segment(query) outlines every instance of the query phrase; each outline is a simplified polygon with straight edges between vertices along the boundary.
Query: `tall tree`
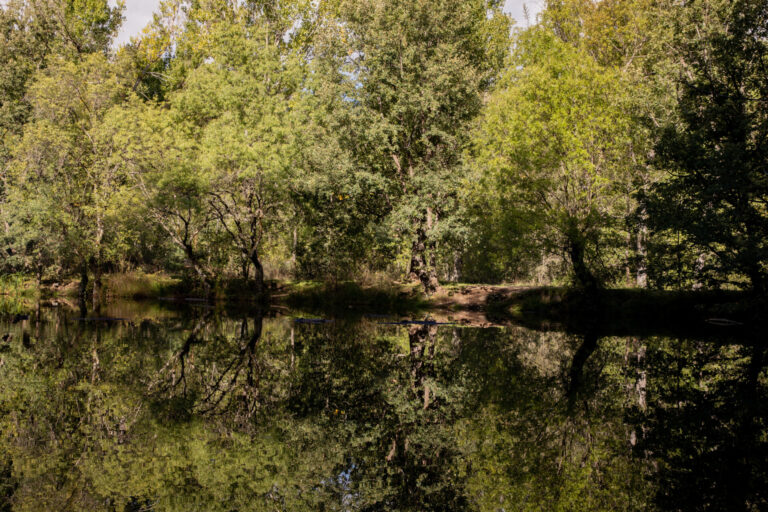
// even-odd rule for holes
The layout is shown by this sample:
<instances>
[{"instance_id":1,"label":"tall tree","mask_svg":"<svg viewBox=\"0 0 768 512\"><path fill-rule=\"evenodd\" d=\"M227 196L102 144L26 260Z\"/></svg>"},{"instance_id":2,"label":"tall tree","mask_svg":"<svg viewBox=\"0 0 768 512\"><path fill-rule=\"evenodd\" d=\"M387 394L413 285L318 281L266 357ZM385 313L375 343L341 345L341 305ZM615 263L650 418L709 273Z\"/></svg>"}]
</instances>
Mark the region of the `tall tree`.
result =
<instances>
[{"instance_id":1,"label":"tall tree","mask_svg":"<svg viewBox=\"0 0 768 512\"><path fill-rule=\"evenodd\" d=\"M488 170L491 187L496 189L503 210L506 204L513 204L517 215L524 215L541 251L560 255L569 261L578 284L588 288L600 286L615 270L616 252L629 197L628 186L632 170L626 158L631 142L630 120L622 108L622 79L617 73L596 63L589 55L561 41L546 27L534 27L519 34L514 55L506 77L490 101L477 135L478 164Z\"/></svg>"},{"instance_id":2,"label":"tall tree","mask_svg":"<svg viewBox=\"0 0 768 512\"><path fill-rule=\"evenodd\" d=\"M264 15L252 16L248 9L234 9L235 23L223 23L213 28L208 40L206 61L188 75L184 88L172 99L178 115L191 121L190 136L199 139L200 161L207 175L208 183L206 202L211 213L242 258L247 277L248 265L254 268L255 292L262 294L264 286L264 273L261 252L270 227L280 221L287 208L287 187L295 160L292 156L295 136L295 120L292 111L300 93L302 70L300 62L283 40L283 33ZM269 11L268 16L278 17L281 13Z\"/></svg>"},{"instance_id":3,"label":"tall tree","mask_svg":"<svg viewBox=\"0 0 768 512\"><path fill-rule=\"evenodd\" d=\"M194 4L187 9L184 29L175 36L176 52L168 66L169 84L156 96L163 100L159 107L135 105L134 115L143 121L138 130L142 135L125 133L129 173L147 201L145 205L158 224L170 237L209 292L213 292L222 265L234 257L245 278L254 269L254 291L261 295L264 289L263 247L288 210L288 189L296 162L294 154L298 120L296 114L304 72L301 57L294 49L289 31L301 1L282 6L255 2L241 4L213 1ZM150 31L147 40L138 41L136 46L156 44L157 34ZM167 9L167 15L176 16L176 10Z\"/></svg>"},{"instance_id":4,"label":"tall tree","mask_svg":"<svg viewBox=\"0 0 768 512\"><path fill-rule=\"evenodd\" d=\"M0 75L0 217L3 223L3 236L8 246L5 251L17 268L32 269L40 276L44 267L68 252L47 250L65 239L74 240L72 232L49 230L67 207L89 208L84 201L61 204L52 211L47 209L53 199L72 193L88 193L83 190L64 192L82 177L67 167L73 165L83 171L105 155L97 156L97 125L113 100L119 80L103 56L110 52L111 41L122 19L123 1L111 7L106 0L70 0L65 2L46 0L12 1L0 7L0 25L4 36L0 40L0 55L7 64ZM79 183L87 188L93 185L95 191L100 185L93 183ZM44 212L53 214L47 223ZM45 158L58 158L55 163Z\"/></svg>"},{"instance_id":5,"label":"tall tree","mask_svg":"<svg viewBox=\"0 0 768 512\"><path fill-rule=\"evenodd\" d=\"M635 273L634 282L642 288L648 285L648 248L650 241L654 247L671 241L662 237L649 241L648 213L642 198L646 196L651 185L664 178L654 162L654 147L660 135L659 126L674 119L675 90L674 77L678 66L669 50L674 28L672 22L674 11L670 3L653 0L549 0L542 14L543 20L562 41L588 54L600 65L614 69L621 78L625 92L625 109L631 117L632 145L626 156L634 167L629 185L633 200L628 202L626 215L627 243L626 272L627 282L631 282L631 270Z\"/></svg>"},{"instance_id":6,"label":"tall tree","mask_svg":"<svg viewBox=\"0 0 768 512\"><path fill-rule=\"evenodd\" d=\"M149 225L154 225L166 236L170 246L180 253L186 266L202 286L206 294L213 293L220 272L210 257L213 251L213 218L205 199L208 188L208 179L198 161L199 153L194 142L188 135L188 127L179 119L171 115L167 105L157 105L152 102L146 103L135 97L115 110L115 118L123 120L114 136L115 146L119 152L118 161L132 188L136 191L135 200L127 204L127 208L144 213Z\"/></svg>"},{"instance_id":7,"label":"tall tree","mask_svg":"<svg viewBox=\"0 0 768 512\"><path fill-rule=\"evenodd\" d=\"M48 50L48 42L52 35L50 30L33 22L31 14L22 2L14 1L6 5L0 5L0 62L4 63L0 72L0 221L2 225L0 232L3 248L0 257L6 267L13 265L18 258L11 236L7 203L10 183L7 165L11 158L11 150L16 145L30 114L30 106L25 97L29 82L36 71L44 66Z\"/></svg>"},{"instance_id":8,"label":"tall tree","mask_svg":"<svg viewBox=\"0 0 768 512\"><path fill-rule=\"evenodd\" d=\"M122 2L111 8L105 0L57 2L46 0L11 0L0 6L0 62L4 62L0 75L0 217L3 223L2 235L8 245L14 245L10 230L9 209L6 205L9 182L8 166L12 148L17 146L24 127L33 112L27 92L36 75L47 67L51 55L72 56L75 52L84 54L91 51L107 51L113 34L121 20ZM5 255L17 260L19 255L14 247L6 247Z\"/></svg>"},{"instance_id":9,"label":"tall tree","mask_svg":"<svg viewBox=\"0 0 768 512\"><path fill-rule=\"evenodd\" d=\"M660 161L669 171L669 178L656 186L649 205L655 230L682 232L703 251L704 263L716 272L720 281L739 281L739 276L746 277L754 289L764 292L768 289L768 180L765 175L768 162L768 72L768 3L764 0L697 0L680 6L676 12L676 56L681 60L679 113L682 122L669 125L659 146Z\"/></svg>"},{"instance_id":10,"label":"tall tree","mask_svg":"<svg viewBox=\"0 0 768 512\"><path fill-rule=\"evenodd\" d=\"M455 0L366 0L341 2L335 13L340 27L344 61L341 78L346 86L337 97L340 104L334 114L343 118L343 143L354 156L356 166L366 179L374 181L385 198L393 235L408 245L411 277L421 283L427 293L433 293L438 285L435 258L440 230L449 225L450 207L458 181L462 153L467 144L468 125L482 109L482 97L491 85L508 49L509 20L501 11L501 2L494 0L459 1Z\"/></svg>"},{"instance_id":11,"label":"tall tree","mask_svg":"<svg viewBox=\"0 0 768 512\"><path fill-rule=\"evenodd\" d=\"M63 244L56 250L69 258L81 272L81 297L85 294L89 270L94 270L97 296L105 257L105 244L110 237L109 226L114 197L124 183L119 166L113 159L114 149L108 112L125 97L125 90L105 57L94 53L78 63L58 60L40 75L28 93L33 110L33 119L25 129L23 139L15 151L13 166L14 187L11 197L18 206L17 213L28 213L30 217L16 216L17 227L22 233L31 229L40 234L39 243L48 244L58 240Z\"/></svg>"}]
</instances>

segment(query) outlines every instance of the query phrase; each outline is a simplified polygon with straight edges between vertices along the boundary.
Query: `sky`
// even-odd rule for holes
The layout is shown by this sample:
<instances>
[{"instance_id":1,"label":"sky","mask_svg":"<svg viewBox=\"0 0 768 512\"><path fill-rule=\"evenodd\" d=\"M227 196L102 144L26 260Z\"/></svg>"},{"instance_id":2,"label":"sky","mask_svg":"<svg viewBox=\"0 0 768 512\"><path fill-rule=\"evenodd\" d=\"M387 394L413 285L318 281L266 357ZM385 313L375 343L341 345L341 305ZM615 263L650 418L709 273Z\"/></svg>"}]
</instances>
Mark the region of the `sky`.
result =
<instances>
[{"instance_id":1,"label":"sky","mask_svg":"<svg viewBox=\"0 0 768 512\"><path fill-rule=\"evenodd\" d=\"M140 33L141 29L151 21L154 9L157 7L159 0L126 0L126 4L125 21L118 36L117 44L121 44L127 42L131 37ZM544 0L506 0L504 10L512 15L516 19L518 25L526 25L524 13L524 4L528 9L531 21L535 20L535 15L538 13Z\"/></svg>"},{"instance_id":2,"label":"sky","mask_svg":"<svg viewBox=\"0 0 768 512\"><path fill-rule=\"evenodd\" d=\"M125 20L122 26L116 42L120 44L128 42L131 37L140 33L143 28L152 20L152 15L160 0L126 0Z\"/></svg>"}]
</instances>

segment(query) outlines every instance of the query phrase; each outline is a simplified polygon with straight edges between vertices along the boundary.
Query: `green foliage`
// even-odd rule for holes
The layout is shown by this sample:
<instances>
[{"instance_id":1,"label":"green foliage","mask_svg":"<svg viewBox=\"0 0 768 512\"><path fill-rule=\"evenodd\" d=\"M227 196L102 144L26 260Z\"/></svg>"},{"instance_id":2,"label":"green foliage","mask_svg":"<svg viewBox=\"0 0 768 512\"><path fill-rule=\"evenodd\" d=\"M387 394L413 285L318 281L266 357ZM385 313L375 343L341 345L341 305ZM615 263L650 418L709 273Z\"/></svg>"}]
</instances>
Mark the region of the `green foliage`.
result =
<instances>
[{"instance_id":1,"label":"green foliage","mask_svg":"<svg viewBox=\"0 0 768 512\"><path fill-rule=\"evenodd\" d=\"M159 298L173 295L180 284L179 280L163 274L145 274L141 272L132 272L134 273L112 274L106 277L104 284L106 292L109 296L133 299Z\"/></svg>"},{"instance_id":2,"label":"green foliage","mask_svg":"<svg viewBox=\"0 0 768 512\"><path fill-rule=\"evenodd\" d=\"M659 148L659 161L669 169L670 177L655 188L649 202L655 227L662 233L682 233L694 247L698 279L743 284L745 276L754 289L765 291L768 281L768 209L768 184L765 178L766 110L762 107L768 87L764 70L768 57L768 48L764 36L768 11L766 2L711 2L692 2L679 8L676 19L677 35L675 50L682 64L679 76L681 93L679 105L680 122L666 126ZM684 263L693 267L692 258Z\"/></svg>"},{"instance_id":3,"label":"green foliage","mask_svg":"<svg viewBox=\"0 0 768 512\"><path fill-rule=\"evenodd\" d=\"M24 137L16 148L11 173L14 186L8 198L16 207L11 220L12 228L21 232L19 254L31 249L26 268L43 263L36 256L41 253L58 258L64 268L67 261L85 264L95 258L98 264L110 255L109 242L119 243L114 199L125 180L113 161L112 127L107 112L123 98L125 93L105 58L96 53L77 64L61 60L52 64L38 79L28 93L35 117L26 127Z\"/></svg>"},{"instance_id":4,"label":"green foliage","mask_svg":"<svg viewBox=\"0 0 768 512\"><path fill-rule=\"evenodd\" d=\"M325 324L299 323L288 317L232 316L194 309L109 324L74 322L61 312L45 311L22 324L0 324L14 334L0 371L6 385L0 394L0 453L13 464L1 477L10 484L9 502L18 510L72 507L105 510L150 504L157 510L256 510L381 509L404 510L495 510L500 502L516 510L641 510L650 508L653 489L643 480L655 461L629 449L627 413L637 401L625 391L631 377L623 373L625 339L603 339L583 368L591 378L579 392L577 406L569 409L569 385L562 378L582 340L559 333L424 325L397 326L340 318ZM33 335L28 347L23 344L24 332Z\"/></svg>"},{"instance_id":5,"label":"green foliage","mask_svg":"<svg viewBox=\"0 0 768 512\"><path fill-rule=\"evenodd\" d=\"M629 193L633 169L626 159L632 143L629 116L624 112L622 77L610 69L599 66L588 55L562 42L544 27L534 27L519 34L510 69L491 99L476 137L477 163L486 173L490 198L496 199L495 208L520 219L500 221L513 228L524 223L518 231L539 254L555 254L569 259L579 283L590 287L616 273L617 252L623 241L621 234L625 214L629 209ZM480 198L487 200L482 191L477 193ZM507 204L516 206L506 210Z\"/></svg>"},{"instance_id":6,"label":"green foliage","mask_svg":"<svg viewBox=\"0 0 768 512\"><path fill-rule=\"evenodd\" d=\"M294 1L163 0L150 24L126 46L112 47L124 5L100 0L12 0L0 8L0 98L0 272L22 272L42 282L65 282L75 276L97 297L105 272L165 271L186 281L185 289L211 295L249 283L254 295L265 296L264 278L362 281L372 272L419 282L431 294L442 280L553 284L571 281L588 288L620 284L690 287L724 284L765 288L765 202L760 157L763 42L755 33L766 16L763 4L702 0L686 5L648 0L549 0L533 26L512 31L498 0L437 0ZM737 161L739 174L727 170Z\"/></svg>"},{"instance_id":7,"label":"green foliage","mask_svg":"<svg viewBox=\"0 0 768 512\"><path fill-rule=\"evenodd\" d=\"M78 53L107 52L112 41L122 21L122 12L125 5L124 0L118 0L113 7L108 0L70 0L48 3L48 0L43 0L41 3L48 7L52 16L60 20L63 39L74 46Z\"/></svg>"},{"instance_id":8,"label":"green foliage","mask_svg":"<svg viewBox=\"0 0 768 512\"><path fill-rule=\"evenodd\" d=\"M327 78L340 84L331 89L335 99L333 116L337 116L342 148L349 152L360 189L376 198L370 204L387 225L387 232L410 258L409 270L430 290L435 284L435 262L438 240L461 239L460 228L452 218L462 168L461 161L469 124L480 112L483 95L495 78L507 49L508 19L501 14L498 2L416 1L341 2L338 11L326 21L324 36L333 40L320 39L320 48L331 57Z\"/></svg>"}]
</instances>

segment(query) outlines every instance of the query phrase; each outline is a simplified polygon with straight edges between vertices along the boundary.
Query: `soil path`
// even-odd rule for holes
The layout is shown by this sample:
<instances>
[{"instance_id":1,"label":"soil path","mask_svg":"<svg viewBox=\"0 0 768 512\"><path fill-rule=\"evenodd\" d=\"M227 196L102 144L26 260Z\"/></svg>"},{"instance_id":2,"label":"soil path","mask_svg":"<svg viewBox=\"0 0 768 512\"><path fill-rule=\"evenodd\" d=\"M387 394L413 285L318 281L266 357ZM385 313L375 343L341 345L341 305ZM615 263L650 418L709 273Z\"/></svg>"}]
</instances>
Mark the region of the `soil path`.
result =
<instances>
[{"instance_id":1,"label":"soil path","mask_svg":"<svg viewBox=\"0 0 768 512\"><path fill-rule=\"evenodd\" d=\"M529 287L513 286L468 285L458 288L445 288L441 290L430 299L430 309L424 314L437 321L452 323L468 326L485 327L508 325L489 321L485 314L487 306L491 302L502 301L516 294L530 289Z\"/></svg>"},{"instance_id":2,"label":"soil path","mask_svg":"<svg viewBox=\"0 0 768 512\"><path fill-rule=\"evenodd\" d=\"M512 286L470 285L459 288L453 289L444 289L433 296L430 301L435 308L454 308L473 311L483 311L490 301L496 301L505 299L524 291L530 290L530 287Z\"/></svg>"}]
</instances>

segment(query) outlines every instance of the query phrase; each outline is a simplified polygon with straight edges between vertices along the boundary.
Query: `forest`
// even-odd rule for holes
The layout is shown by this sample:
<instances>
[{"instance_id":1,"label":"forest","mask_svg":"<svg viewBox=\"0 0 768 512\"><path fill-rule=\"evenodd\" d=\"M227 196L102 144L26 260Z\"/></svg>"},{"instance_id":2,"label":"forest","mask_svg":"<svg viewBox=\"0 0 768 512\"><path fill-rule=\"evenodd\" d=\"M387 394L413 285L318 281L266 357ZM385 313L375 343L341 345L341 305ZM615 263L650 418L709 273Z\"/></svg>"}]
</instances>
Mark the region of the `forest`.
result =
<instances>
[{"instance_id":1,"label":"forest","mask_svg":"<svg viewBox=\"0 0 768 512\"><path fill-rule=\"evenodd\" d=\"M160 0L151 22L126 41L133 0L0 0L0 511L124 512L219 511L751 511L768 509L768 0L543 0L527 20L514 20L503 0Z\"/></svg>"},{"instance_id":2,"label":"forest","mask_svg":"<svg viewBox=\"0 0 768 512\"><path fill-rule=\"evenodd\" d=\"M275 282L413 282L428 296L447 283L513 283L594 289L631 287L667 290L750 290L764 295L768 285L768 0L547 0L537 17L517 26L496 0L162 0L152 22L126 45L114 43L126 5L100 0L5 0L0 13L0 280L23 279L40 286L76 289L81 299L96 302L104 295L108 276L167 276L210 298L238 286L254 296L266 296Z\"/></svg>"}]
</instances>

